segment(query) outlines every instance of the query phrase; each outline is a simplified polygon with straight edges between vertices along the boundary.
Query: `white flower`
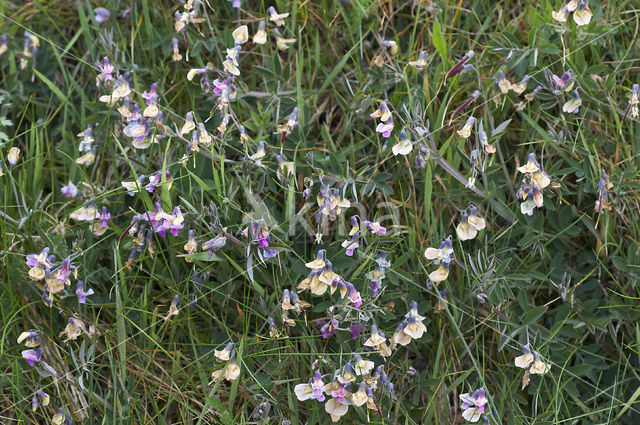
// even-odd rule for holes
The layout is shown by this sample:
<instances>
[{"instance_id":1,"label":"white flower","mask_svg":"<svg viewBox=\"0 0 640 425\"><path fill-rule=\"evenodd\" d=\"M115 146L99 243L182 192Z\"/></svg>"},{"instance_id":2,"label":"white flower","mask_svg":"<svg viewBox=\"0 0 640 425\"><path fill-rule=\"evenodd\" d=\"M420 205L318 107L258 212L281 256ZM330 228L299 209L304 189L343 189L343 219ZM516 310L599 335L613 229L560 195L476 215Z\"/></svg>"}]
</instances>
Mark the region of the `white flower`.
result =
<instances>
[{"instance_id":1,"label":"white flower","mask_svg":"<svg viewBox=\"0 0 640 425\"><path fill-rule=\"evenodd\" d=\"M243 44L248 41L249 36L248 29L247 25L242 25L234 30L232 34L233 37L236 44Z\"/></svg>"}]
</instances>

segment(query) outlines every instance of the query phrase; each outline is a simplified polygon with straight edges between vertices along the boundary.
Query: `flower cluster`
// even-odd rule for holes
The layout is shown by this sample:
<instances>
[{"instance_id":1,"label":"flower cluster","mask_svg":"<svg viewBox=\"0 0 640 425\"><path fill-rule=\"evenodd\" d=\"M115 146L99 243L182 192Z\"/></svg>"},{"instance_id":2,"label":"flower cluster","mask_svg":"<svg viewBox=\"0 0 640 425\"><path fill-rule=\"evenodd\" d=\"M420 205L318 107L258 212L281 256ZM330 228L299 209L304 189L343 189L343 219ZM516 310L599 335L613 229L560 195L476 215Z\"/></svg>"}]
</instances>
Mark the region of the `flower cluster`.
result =
<instances>
[{"instance_id":1,"label":"flower cluster","mask_svg":"<svg viewBox=\"0 0 640 425\"><path fill-rule=\"evenodd\" d=\"M345 281L343 277L334 272L331 262L326 257L326 250L319 250L316 259L304 265L311 270L307 277L299 283L297 288L302 291L308 290L314 294L319 296L324 294L328 289L332 295L337 289L341 298L347 297L353 304L357 308L362 305L362 299L359 291L356 290L352 283Z\"/></svg>"},{"instance_id":2,"label":"flower cluster","mask_svg":"<svg viewBox=\"0 0 640 425\"><path fill-rule=\"evenodd\" d=\"M570 0L558 11L553 11L552 16L555 21L562 23L566 22L569 14L573 11L573 19L578 26L588 25L593 17L593 14L588 5L588 0Z\"/></svg>"},{"instance_id":3,"label":"flower cluster","mask_svg":"<svg viewBox=\"0 0 640 425\"><path fill-rule=\"evenodd\" d=\"M534 153L530 153L526 164L518 168L519 172L524 174L525 176L517 195L523 201L520 206L521 213L531 216L535 208L542 208L544 200L542 192L551 182L550 178L544 171L536 159Z\"/></svg>"},{"instance_id":4,"label":"flower cluster","mask_svg":"<svg viewBox=\"0 0 640 425\"><path fill-rule=\"evenodd\" d=\"M471 206L469 214L464 211L461 221L456 228L456 233L459 239L463 241L468 240L474 239L477 235L479 231L485 228L486 224L484 219L478 216L478 210L476 206Z\"/></svg>"},{"instance_id":5,"label":"flower cluster","mask_svg":"<svg viewBox=\"0 0 640 425\"><path fill-rule=\"evenodd\" d=\"M390 263L387 259L387 252L383 251L378 253L378 256L375 261L375 268L366 275L369 280L369 287L373 292L372 297L376 298L382 286L382 282L386 276L385 273L387 268L390 267Z\"/></svg>"},{"instance_id":6,"label":"flower cluster","mask_svg":"<svg viewBox=\"0 0 640 425\"><path fill-rule=\"evenodd\" d=\"M270 233L264 219L259 219L261 220L254 221L247 227L243 231L244 236L252 243L257 243L260 250L261 258L266 259L274 257L277 255L277 250L270 248Z\"/></svg>"},{"instance_id":7,"label":"flower cluster","mask_svg":"<svg viewBox=\"0 0 640 425\"><path fill-rule=\"evenodd\" d=\"M322 403L327 400L324 406L325 410L330 416L332 421L336 422L348 412L349 406L354 406L358 407L366 405L367 409L377 413L379 409L374 392L379 388L381 396L387 393L390 397L393 392L393 385L381 366L376 367L373 361L367 360L356 354L351 360L334 371L331 377L331 382L325 384L322 379L322 374L318 371L305 383L298 384L293 389L299 401L314 400Z\"/></svg>"},{"instance_id":8,"label":"flower cluster","mask_svg":"<svg viewBox=\"0 0 640 425\"><path fill-rule=\"evenodd\" d=\"M443 240L438 248L428 247L424 253L425 258L431 261L436 265L440 264L440 266L434 271L429 274L430 281L437 284L438 283L444 281L448 278L449 270L449 266L452 260L453 250L451 235L447 239Z\"/></svg>"},{"instance_id":9,"label":"flower cluster","mask_svg":"<svg viewBox=\"0 0 640 425\"><path fill-rule=\"evenodd\" d=\"M139 220L143 220L149 222L154 232L161 237L165 237L168 231L174 236L178 236L179 232L184 226L184 217L179 206L174 207L171 214L163 211L161 203L156 201L156 211L147 211L147 212L136 216Z\"/></svg>"},{"instance_id":10,"label":"flower cluster","mask_svg":"<svg viewBox=\"0 0 640 425\"><path fill-rule=\"evenodd\" d=\"M426 318L418 314L418 302L412 301L409 312L405 316L403 321L399 324L390 340L391 348L394 348L396 344L403 346L408 345L412 339L420 339L426 331L426 327L422 322Z\"/></svg>"},{"instance_id":11,"label":"flower cluster","mask_svg":"<svg viewBox=\"0 0 640 425\"><path fill-rule=\"evenodd\" d=\"M379 118L381 122L377 125L376 130L377 132L381 133L382 137L388 138L393 130L394 124L391 112L387 106L386 101L381 101L379 107L377 110L370 114L370 118Z\"/></svg>"},{"instance_id":12,"label":"flower cluster","mask_svg":"<svg viewBox=\"0 0 640 425\"><path fill-rule=\"evenodd\" d=\"M334 221L341 213L343 208L348 208L352 205L349 200L343 197L338 189L328 187L323 185L316 198L317 204L320 208L317 214L317 219L318 223L323 222L324 218L329 218L329 220Z\"/></svg>"},{"instance_id":13,"label":"flower cluster","mask_svg":"<svg viewBox=\"0 0 640 425\"><path fill-rule=\"evenodd\" d=\"M463 409L463 418L472 423L478 422L485 412L485 405L489 402L484 388L479 389L474 391L471 395L468 393L460 394L459 398L462 402L460 407ZM489 422L487 418L483 416L483 420L487 425Z\"/></svg>"},{"instance_id":14,"label":"flower cluster","mask_svg":"<svg viewBox=\"0 0 640 425\"><path fill-rule=\"evenodd\" d=\"M236 361L236 356L233 342L229 342L222 350L215 350L214 355L219 362L226 362L226 366L213 372L212 375L212 379L214 382L218 381L224 372L224 377L227 381L231 382L237 379L240 374L240 368Z\"/></svg>"},{"instance_id":15,"label":"flower cluster","mask_svg":"<svg viewBox=\"0 0 640 425\"><path fill-rule=\"evenodd\" d=\"M531 350L529 344L526 344L523 348L523 355L516 357L514 361L516 366L523 369L527 369L523 377L522 384L522 388L525 388L529 383L531 374L544 375L549 372L551 365L548 363L543 361L539 353Z\"/></svg>"}]
</instances>

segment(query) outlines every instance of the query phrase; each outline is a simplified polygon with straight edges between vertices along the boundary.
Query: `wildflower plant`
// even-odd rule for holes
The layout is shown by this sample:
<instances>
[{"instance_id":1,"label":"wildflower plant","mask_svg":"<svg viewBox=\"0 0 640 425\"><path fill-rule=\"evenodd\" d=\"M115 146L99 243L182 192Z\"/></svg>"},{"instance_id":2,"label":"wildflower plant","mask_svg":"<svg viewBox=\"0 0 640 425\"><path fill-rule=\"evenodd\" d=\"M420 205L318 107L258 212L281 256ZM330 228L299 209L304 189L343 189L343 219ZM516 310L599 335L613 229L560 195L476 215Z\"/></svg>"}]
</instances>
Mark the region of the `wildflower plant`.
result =
<instances>
[{"instance_id":1,"label":"wildflower plant","mask_svg":"<svg viewBox=\"0 0 640 425\"><path fill-rule=\"evenodd\" d=\"M32 423L257 423L261 424L398 423L636 423L640 408L637 386L638 250L638 103L634 2L561 1L523 6L512 2L349 1L335 2L160 0L153 2L5 2L0 25L0 308L3 319L1 418Z\"/></svg>"}]
</instances>

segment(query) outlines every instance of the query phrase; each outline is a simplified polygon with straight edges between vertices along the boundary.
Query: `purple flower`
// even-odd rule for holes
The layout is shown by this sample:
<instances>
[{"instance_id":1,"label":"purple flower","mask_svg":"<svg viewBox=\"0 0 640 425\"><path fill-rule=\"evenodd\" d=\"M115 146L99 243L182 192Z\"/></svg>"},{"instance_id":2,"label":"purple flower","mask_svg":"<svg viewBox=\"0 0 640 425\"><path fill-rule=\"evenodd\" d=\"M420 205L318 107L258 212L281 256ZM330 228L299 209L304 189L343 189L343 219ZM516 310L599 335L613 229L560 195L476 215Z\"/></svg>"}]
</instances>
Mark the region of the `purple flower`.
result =
<instances>
[{"instance_id":1,"label":"purple flower","mask_svg":"<svg viewBox=\"0 0 640 425\"><path fill-rule=\"evenodd\" d=\"M336 329L339 325L339 323L335 318L331 318L326 324L322 326L321 331L323 338L326 339L334 335Z\"/></svg>"},{"instance_id":2,"label":"purple flower","mask_svg":"<svg viewBox=\"0 0 640 425\"><path fill-rule=\"evenodd\" d=\"M393 130L394 126L393 120L391 117L384 123L379 123L375 130L380 133L381 133L382 137L386 138L390 137L391 131Z\"/></svg>"},{"instance_id":3,"label":"purple flower","mask_svg":"<svg viewBox=\"0 0 640 425\"><path fill-rule=\"evenodd\" d=\"M21 333L17 340L18 344L24 343L27 348L32 348L37 347L40 343L40 331L31 329L33 330L26 331Z\"/></svg>"},{"instance_id":4,"label":"purple flower","mask_svg":"<svg viewBox=\"0 0 640 425\"><path fill-rule=\"evenodd\" d=\"M61 188L61 192L65 197L73 199L73 198L77 197L79 191L77 187L70 181L69 181L68 185L64 186Z\"/></svg>"},{"instance_id":5,"label":"purple flower","mask_svg":"<svg viewBox=\"0 0 640 425\"><path fill-rule=\"evenodd\" d=\"M42 347L38 347L37 349L31 349L22 351L22 355L27 361L30 366L34 366L35 363L41 360L43 349Z\"/></svg>"},{"instance_id":6,"label":"purple flower","mask_svg":"<svg viewBox=\"0 0 640 425\"><path fill-rule=\"evenodd\" d=\"M98 67L100 72L96 79L96 83L98 86L102 83L109 81L113 81L113 75L112 75L115 70L114 66L110 64L108 57L104 57L102 64L98 63Z\"/></svg>"},{"instance_id":7,"label":"purple flower","mask_svg":"<svg viewBox=\"0 0 640 425\"><path fill-rule=\"evenodd\" d=\"M349 300L353 303L356 308L358 308L362 305L362 301L360 293L355 288L352 283L347 283L348 296Z\"/></svg>"},{"instance_id":8,"label":"purple flower","mask_svg":"<svg viewBox=\"0 0 640 425\"><path fill-rule=\"evenodd\" d=\"M78 303L82 304L86 302L86 297L90 295L93 295L94 293L93 289L89 289L86 291L84 291L84 287L83 283L80 279L77 283L77 288L75 292L78 297Z\"/></svg>"},{"instance_id":9,"label":"purple flower","mask_svg":"<svg viewBox=\"0 0 640 425\"><path fill-rule=\"evenodd\" d=\"M481 388L473 392L471 396L467 393L461 394L459 397L462 402L461 407L464 411L462 417L470 422L477 422L485 411L485 406L488 402L484 388Z\"/></svg>"},{"instance_id":10,"label":"purple flower","mask_svg":"<svg viewBox=\"0 0 640 425\"><path fill-rule=\"evenodd\" d=\"M104 206L103 205L101 213L99 217L100 222L103 227L108 227L108 222L111 218L111 214L109 213L108 212L106 207Z\"/></svg>"},{"instance_id":11,"label":"purple flower","mask_svg":"<svg viewBox=\"0 0 640 425\"><path fill-rule=\"evenodd\" d=\"M366 329L365 326L359 323L356 323L349 328L351 335L351 339L355 339L356 338Z\"/></svg>"},{"instance_id":12,"label":"purple flower","mask_svg":"<svg viewBox=\"0 0 640 425\"><path fill-rule=\"evenodd\" d=\"M45 247L40 254L30 254L26 256L27 260L26 262L29 267L36 267L36 266L44 268L50 268L54 259L54 255L49 255L50 249L47 247Z\"/></svg>"},{"instance_id":13,"label":"purple flower","mask_svg":"<svg viewBox=\"0 0 640 425\"><path fill-rule=\"evenodd\" d=\"M167 232L165 231L169 230L173 236L178 236L179 231L184 227L184 217L181 212L180 207L175 207L173 210L173 214L170 215L165 213L159 214L155 217L158 222L162 219L162 224L156 230L161 236Z\"/></svg>"},{"instance_id":14,"label":"purple flower","mask_svg":"<svg viewBox=\"0 0 640 425\"><path fill-rule=\"evenodd\" d=\"M241 0L227 0L232 2L232 7L235 8L240 8L241 6Z\"/></svg>"},{"instance_id":15,"label":"purple flower","mask_svg":"<svg viewBox=\"0 0 640 425\"><path fill-rule=\"evenodd\" d=\"M157 84L155 81L151 86L150 90L148 91L144 91L141 96L146 100L146 104L147 106L154 102L154 104L157 100Z\"/></svg>"},{"instance_id":16,"label":"purple flower","mask_svg":"<svg viewBox=\"0 0 640 425\"><path fill-rule=\"evenodd\" d=\"M94 9L95 17L95 19L98 24L102 24L107 21L110 17L111 15L110 11L105 8L101 7L97 7L99 8Z\"/></svg>"},{"instance_id":17,"label":"purple flower","mask_svg":"<svg viewBox=\"0 0 640 425\"><path fill-rule=\"evenodd\" d=\"M362 223L373 233L377 233L381 235L385 235L387 230L385 227L381 226L379 222L373 222L366 220Z\"/></svg>"},{"instance_id":18,"label":"purple flower","mask_svg":"<svg viewBox=\"0 0 640 425\"><path fill-rule=\"evenodd\" d=\"M359 231L357 233L353 235L351 240L346 240L340 245L345 248L346 248L345 254L348 256L353 256L354 252L359 246L358 239L359 235Z\"/></svg>"},{"instance_id":19,"label":"purple flower","mask_svg":"<svg viewBox=\"0 0 640 425\"><path fill-rule=\"evenodd\" d=\"M67 257L63 262L60 267L57 271L56 278L59 282L66 283L68 279L69 281L71 274L78 268L71 263L71 257Z\"/></svg>"}]
</instances>

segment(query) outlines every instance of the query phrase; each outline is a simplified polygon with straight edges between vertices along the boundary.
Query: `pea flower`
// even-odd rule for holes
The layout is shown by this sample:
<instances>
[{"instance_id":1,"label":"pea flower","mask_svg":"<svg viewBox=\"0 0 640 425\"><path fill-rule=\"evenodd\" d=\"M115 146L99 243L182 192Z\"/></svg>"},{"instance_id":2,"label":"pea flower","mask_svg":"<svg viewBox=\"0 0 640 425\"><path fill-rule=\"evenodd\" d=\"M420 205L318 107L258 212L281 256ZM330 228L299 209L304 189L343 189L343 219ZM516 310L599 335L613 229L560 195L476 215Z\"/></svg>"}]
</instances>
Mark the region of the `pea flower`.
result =
<instances>
[{"instance_id":1,"label":"pea flower","mask_svg":"<svg viewBox=\"0 0 640 425\"><path fill-rule=\"evenodd\" d=\"M234 343L230 342L221 350L214 350L214 355L218 361L223 362L228 361L231 357L231 355L233 351Z\"/></svg>"},{"instance_id":2,"label":"pea flower","mask_svg":"<svg viewBox=\"0 0 640 425\"><path fill-rule=\"evenodd\" d=\"M281 304L283 311L288 311L292 310L299 314L304 311L304 308L310 307L310 304L304 301L299 298L295 291L284 289L283 292L283 296Z\"/></svg>"},{"instance_id":3,"label":"pea flower","mask_svg":"<svg viewBox=\"0 0 640 425\"><path fill-rule=\"evenodd\" d=\"M98 24L102 24L108 20L110 18L111 14L109 10L105 8L101 7L99 7L94 9L95 16L95 20Z\"/></svg>"},{"instance_id":4,"label":"pea flower","mask_svg":"<svg viewBox=\"0 0 640 425\"><path fill-rule=\"evenodd\" d=\"M362 381L359 386L358 391L352 394L351 400L352 404L359 407L366 403L368 399L367 392L368 387L367 386L366 382Z\"/></svg>"},{"instance_id":5,"label":"pea flower","mask_svg":"<svg viewBox=\"0 0 640 425\"><path fill-rule=\"evenodd\" d=\"M92 225L92 230L95 235L100 236L104 234L108 228L108 222L111 218L111 214L107 210L107 209L104 205L100 214L97 221Z\"/></svg>"},{"instance_id":6,"label":"pea flower","mask_svg":"<svg viewBox=\"0 0 640 425\"><path fill-rule=\"evenodd\" d=\"M42 356L43 351L43 347L39 347L36 349L31 349L22 351L22 356L27 362L30 366L34 366L35 363L40 361Z\"/></svg>"},{"instance_id":7,"label":"pea flower","mask_svg":"<svg viewBox=\"0 0 640 425\"><path fill-rule=\"evenodd\" d=\"M426 59L426 51L420 51L418 55L418 59L415 61L410 61L407 65L412 66L418 69L422 69L428 65Z\"/></svg>"},{"instance_id":8,"label":"pea flower","mask_svg":"<svg viewBox=\"0 0 640 425\"><path fill-rule=\"evenodd\" d=\"M281 36L280 32L276 29L274 29L274 33L276 37L276 46L277 46L279 50L283 51L289 49L289 45L295 42L297 40L294 38L285 38Z\"/></svg>"},{"instance_id":9,"label":"pea flower","mask_svg":"<svg viewBox=\"0 0 640 425\"><path fill-rule=\"evenodd\" d=\"M235 380L239 377L240 373L240 368L235 359L235 354L233 354L231 360L227 365L224 377L227 381L231 382Z\"/></svg>"},{"instance_id":10,"label":"pea flower","mask_svg":"<svg viewBox=\"0 0 640 425\"><path fill-rule=\"evenodd\" d=\"M640 104L640 87L637 83L632 86L632 91L629 103L631 109L631 113L632 117L637 118L639 114L638 107L639 102Z\"/></svg>"},{"instance_id":11,"label":"pea flower","mask_svg":"<svg viewBox=\"0 0 640 425\"><path fill-rule=\"evenodd\" d=\"M526 89L529 79L530 81L530 77L529 75L525 75L519 83L511 85L511 87L512 91L518 95L522 94Z\"/></svg>"},{"instance_id":12,"label":"pea flower","mask_svg":"<svg viewBox=\"0 0 640 425\"><path fill-rule=\"evenodd\" d=\"M341 246L346 249L345 251L345 255L349 256L353 256L354 252L359 246L358 240L359 234L360 233L356 233L356 234L352 236L351 240L348 239L342 242Z\"/></svg>"},{"instance_id":13,"label":"pea flower","mask_svg":"<svg viewBox=\"0 0 640 425\"><path fill-rule=\"evenodd\" d=\"M173 209L172 214L168 214L163 212L156 214L155 219L157 221L158 225L155 230L159 236L164 237L168 230L174 236L178 236L179 231L184 227L184 217L178 205Z\"/></svg>"},{"instance_id":14,"label":"pea flower","mask_svg":"<svg viewBox=\"0 0 640 425\"><path fill-rule=\"evenodd\" d=\"M7 41L6 34L2 34L1 36L0 34L0 55L1 55L7 51Z\"/></svg>"},{"instance_id":15,"label":"pea flower","mask_svg":"<svg viewBox=\"0 0 640 425\"><path fill-rule=\"evenodd\" d=\"M71 263L71 257L67 257L62 263L58 269L56 273L56 279L62 283L66 285L70 285L70 278L72 275L77 278L77 267Z\"/></svg>"},{"instance_id":16,"label":"pea flower","mask_svg":"<svg viewBox=\"0 0 640 425\"><path fill-rule=\"evenodd\" d=\"M556 91L561 92L563 91L568 92L573 88L574 83L574 79L570 71L566 71L559 77L553 73L552 78L556 87Z\"/></svg>"},{"instance_id":17,"label":"pea flower","mask_svg":"<svg viewBox=\"0 0 640 425\"><path fill-rule=\"evenodd\" d=\"M115 72L115 68L109 61L108 57L104 57L101 65L98 61L97 66L100 72L96 78L96 86L100 87L102 85L113 82L114 79L113 74Z\"/></svg>"},{"instance_id":18,"label":"pea flower","mask_svg":"<svg viewBox=\"0 0 640 425\"><path fill-rule=\"evenodd\" d=\"M526 344L523 348L523 354L515 358L515 364L517 367L525 369L530 368L529 372L533 374L545 375L550 369L550 364L543 362L538 352L530 350L529 344Z\"/></svg>"},{"instance_id":19,"label":"pea flower","mask_svg":"<svg viewBox=\"0 0 640 425\"><path fill-rule=\"evenodd\" d=\"M334 335L336 330L339 325L339 323L336 319L332 317L328 322L321 327L321 332L323 339L327 339Z\"/></svg>"},{"instance_id":20,"label":"pea flower","mask_svg":"<svg viewBox=\"0 0 640 425\"><path fill-rule=\"evenodd\" d=\"M463 128L457 131L458 135L463 138L466 139L470 137L472 128L476 121L476 119L472 116L470 116L467 120Z\"/></svg>"},{"instance_id":21,"label":"pea flower","mask_svg":"<svg viewBox=\"0 0 640 425\"><path fill-rule=\"evenodd\" d=\"M502 70L499 70L497 74L495 85L496 88L500 90L502 94L507 94L512 87L511 84L507 78Z\"/></svg>"},{"instance_id":22,"label":"pea flower","mask_svg":"<svg viewBox=\"0 0 640 425\"><path fill-rule=\"evenodd\" d=\"M589 24L593 16L593 14L588 5L588 0L581 0L578 6L573 15L573 19L578 26L583 26Z\"/></svg>"},{"instance_id":23,"label":"pea flower","mask_svg":"<svg viewBox=\"0 0 640 425\"><path fill-rule=\"evenodd\" d=\"M259 24L259 28L255 35L253 37L253 42L257 44L265 44L267 40L267 33L265 29L266 25L264 20L261 20Z\"/></svg>"},{"instance_id":24,"label":"pea flower","mask_svg":"<svg viewBox=\"0 0 640 425\"><path fill-rule=\"evenodd\" d=\"M391 132L393 131L394 125L393 119L390 117L387 121L383 123L379 123L376 128L376 132L377 132L381 133L382 137L386 138L390 137Z\"/></svg>"},{"instance_id":25,"label":"pea flower","mask_svg":"<svg viewBox=\"0 0 640 425\"><path fill-rule=\"evenodd\" d=\"M405 333L404 331L408 325L408 321L405 319L398 325L395 331L390 340L391 347L395 347L397 345L406 346L411 342L412 338L409 334Z\"/></svg>"},{"instance_id":26,"label":"pea flower","mask_svg":"<svg viewBox=\"0 0 640 425\"><path fill-rule=\"evenodd\" d=\"M347 288L348 296L349 300L353 303L356 308L358 308L362 305L362 301L361 297L360 292L356 290L352 283L348 283L346 284Z\"/></svg>"},{"instance_id":27,"label":"pea flower","mask_svg":"<svg viewBox=\"0 0 640 425\"><path fill-rule=\"evenodd\" d=\"M400 133L399 139L400 138L399 142L392 147L393 154L397 156L399 154L404 156L408 155L411 151L413 147L412 143L404 129Z\"/></svg>"},{"instance_id":28,"label":"pea flower","mask_svg":"<svg viewBox=\"0 0 640 425\"><path fill-rule=\"evenodd\" d=\"M365 341L363 345L369 347L376 349L386 342L386 338L384 333L378 331L377 327L373 324L371 327L371 334L369 338Z\"/></svg>"},{"instance_id":29,"label":"pea flower","mask_svg":"<svg viewBox=\"0 0 640 425\"><path fill-rule=\"evenodd\" d=\"M25 347L30 348L35 348L40 344L41 336L40 331L31 329L33 330L26 331L21 333L17 340L17 343L20 344L24 342Z\"/></svg>"},{"instance_id":30,"label":"pea flower","mask_svg":"<svg viewBox=\"0 0 640 425\"><path fill-rule=\"evenodd\" d=\"M324 383L322 381L320 372L316 371L313 379L309 379L309 382L305 384L299 384L294 387L294 392L299 401L303 401L311 399L314 399L322 403L325 400L325 396L323 392L324 387Z\"/></svg>"},{"instance_id":31,"label":"pea flower","mask_svg":"<svg viewBox=\"0 0 640 425\"><path fill-rule=\"evenodd\" d=\"M178 306L180 302L180 296L176 293L173 298L169 307L169 312L168 310L166 317L165 315L164 321L165 321L169 320L172 316L177 315L178 315L179 311Z\"/></svg>"},{"instance_id":32,"label":"pea flower","mask_svg":"<svg viewBox=\"0 0 640 425\"><path fill-rule=\"evenodd\" d=\"M78 279L76 291L75 292L78 297L78 303L81 304L86 302L86 297L94 294L94 290L90 288L86 291L84 291L84 285L83 281L79 280Z\"/></svg>"},{"instance_id":33,"label":"pea flower","mask_svg":"<svg viewBox=\"0 0 640 425\"><path fill-rule=\"evenodd\" d=\"M44 407L46 407L50 402L50 398L48 394L41 390L37 390L34 394L34 395L32 399L32 411L36 411L40 404ZM38 399L41 399L41 402L38 401Z\"/></svg>"},{"instance_id":34,"label":"pea flower","mask_svg":"<svg viewBox=\"0 0 640 425\"><path fill-rule=\"evenodd\" d=\"M232 34L234 41L236 45L241 44L239 45L246 43L248 40L249 36L248 29L247 25L242 25L234 30Z\"/></svg>"},{"instance_id":35,"label":"pea flower","mask_svg":"<svg viewBox=\"0 0 640 425\"><path fill-rule=\"evenodd\" d=\"M224 246L226 244L227 238L223 236L219 236L205 242L201 245L202 250L206 250L208 255L208 259L212 258L213 253Z\"/></svg>"},{"instance_id":36,"label":"pea flower","mask_svg":"<svg viewBox=\"0 0 640 425\"><path fill-rule=\"evenodd\" d=\"M484 388L480 388L471 395L467 393L461 394L459 397L462 402L461 407L463 410L463 418L472 423L478 422L481 416L485 411L485 406L488 402Z\"/></svg>"},{"instance_id":37,"label":"pea flower","mask_svg":"<svg viewBox=\"0 0 640 425\"><path fill-rule=\"evenodd\" d=\"M565 4L558 12L554 11L552 11L552 18L556 21L562 23L566 22L569 11L568 7Z\"/></svg>"},{"instance_id":38,"label":"pea flower","mask_svg":"<svg viewBox=\"0 0 640 425\"><path fill-rule=\"evenodd\" d=\"M595 204L595 208L598 213L600 213L602 209L610 210L611 207L606 200L609 190L613 187L613 183L611 182L607 173L603 173L603 174L598 184L598 199Z\"/></svg>"},{"instance_id":39,"label":"pea flower","mask_svg":"<svg viewBox=\"0 0 640 425\"><path fill-rule=\"evenodd\" d=\"M278 26L283 26L284 24L284 18L287 18L289 15L289 13L285 13L279 14L276 9L272 6L270 7L269 7L267 11L269 15L269 20L273 22Z\"/></svg>"},{"instance_id":40,"label":"pea flower","mask_svg":"<svg viewBox=\"0 0 640 425\"><path fill-rule=\"evenodd\" d=\"M456 232L459 239L463 241L473 239L475 238L479 230L485 229L485 220L477 215L477 209L475 206L470 209L470 215L464 214L461 221L456 228Z\"/></svg>"},{"instance_id":41,"label":"pea flower","mask_svg":"<svg viewBox=\"0 0 640 425\"><path fill-rule=\"evenodd\" d=\"M451 262L451 256L453 252L451 237L450 235L447 239L443 240L438 248L429 247L425 251L424 255L426 259L434 261L435 264L439 264L440 262L447 263Z\"/></svg>"},{"instance_id":42,"label":"pea flower","mask_svg":"<svg viewBox=\"0 0 640 425\"><path fill-rule=\"evenodd\" d=\"M343 384L339 384L337 389L330 392L332 398L325 403L325 411L330 414L331 420L335 422L339 421L341 417L345 415L348 411L348 407L351 403L349 399L350 395Z\"/></svg>"},{"instance_id":43,"label":"pea flower","mask_svg":"<svg viewBox=\"0 0 640 425\"><path fill-rule=\"evenodd\" d=\"M378 109L372 113L370 115L371 118L380 118L381 121L387 121L390 117L391 119L391 112L387 106L386 101L382 101Z\"/></svg>"},{"instance_id":44,"label":"pea flower","mask_svg":"<svg viewBox=\"0 0 640 425\"><path fill-rule=\"evenodd\" d=\"M577 9L579 2L579 0L570 0L566 5L568 11L571 12L575 11Z\"/></svg>"},{"instance_id":45,"label":"pea flower","mask_svg":"<svg viewBox=\"0 0 640 425\"><path fill-rule=\"evenodd\" d=\"M27 255L26 259L26 263L30 268L29 273L29 277L33 280L38 281L45 277L45 272L53 266L54 255L49 255L50 249L47 247L45 247L40 254L31 254Z\"/></svg>"},{"instance_id":46,"label":"pea flower","mask_svg":"<svg viewBox=\"0 0 640 425\"><path fill-rule=\"evenodd\" d=\"M61 192L64 196L68 198L73 199L78 195L79 191L77 187L70 180L69 183L61 188Z\"/></svg>"},{"instance_id":47,"label":"pea flower","mask_svg":"<svg viewBox=\"0 0 640 425\"><path fill-rule=\"evenodd\" d=\"M356 354L354 357L354 370L357 375L361 376L369 375L372 370L374 369L375 365L373 361L363 359L360 355Z\"/></svg>"},{"instance_id":48,"label":"pea flower","mask_svg":"<svg viewBox=\"0 0 640 425\"><path fill-rule=\"evenodd\" d=\"M20 149L17 147L12 147L9 151L7 155L7 162L9 163L9 167L12 168L18 162L20 154Z\"/></svg>"},{"instance_id":49,"label":"pea flower","mask_svg":"<svg viewBox=\"0 0 640 425\"><path fill-rule=\"evenodd\" d=\"M409 312L405 315L408 325L404 327L403 332L408 335L414 339L420 339L426 330L426 326L421 322L426 318L418 314L418 305L416 301L412 301Z\"/></svg>"},{"instance_id":50,"label":"pea flower","mask_svg":"<svg viewBox=\"0 0 640 425\"><path fill-rule=\"evenodd\" d=\"M579 112L579 107L581 106L582 102L581 98L579 95L577 90L573 90L572 98L566 102L563 106L563 111L568 113L572 113L575 114Z\"/></svg>"},{"instance_id":51,"label":"pea flower","mask_svg":"<svg viewBox=\"0 0 640 425\"><path fill-rule=\"evenodd\" d=\"M73 316L68 319L68 322L64 330L60 333L59 337L65 336L64 342L71 340L75 340L84 332L86 332L86 326L77 316Z\"/></svg>"},{"instance_id":52,"label":"pea flower","mask_svg":"<svg viewBox=\"0 0 640 425\"><path fill-rule=\"evenodd\" d=\"M440 282L444 281L448 278L449 270L449 263L442 263L436 270L429 274L429 278L432 282L436 284Z\"/></svg>"},{"instance_id":53,"label":"pea flower","mask_svg":"<svg viewBox=\"0 0 640 425\"><path fill-rule=\"evenodd\" d=\"M182 60L182 55L180 54L179 47L179 42L177 38L173 38L171 41L172 59L175 62Z\"/></svg>"},{"instance_id":54,"label":"pea flower","mask_svg":"<svg viewBox=\"0 0 640 425\"><path fill-rule=\"evenodd\" d=\"M232 7L235 8L240 8L241 6L241 0L227 0L232 2Z\"/></svg>"},{"instance_id":55,"label":"pea flower","mask_svg":"<svg viewBox=\"0 0 640 425\"><path fill-rule=\"evenodd\" d=\"M188 112L185 117L185 122L182 127L180 133L181 136L185 136L184 135L189 133L194 130L196 126L193 119L193 112Z\"/></svg>"},{"instance_id":56,"label":"pea flower","mask_svg":"<svg viewBox=\"0 0 640 425\"><path fill-rule=\"evenodd\" d=\"M385 235L387 230L385 227L381 226L379 222L373 222L366 220L362 223L364 224L366 228L370 230L372 234L376 234Z\"/></svg>"},{"instance_id":57,"label":"pea flower","mask_svg":"<svg viewBox=\"0 0 640 425\"><path fill-rule=\"evenodd\" d=\"M357 338L366 328L360 323L356 323L349 328L350 334L350 338L353 339Z\"/></svg>"},{"instance_id":58,"label":"pea flower","mask_svg":"<svg viewBox=\"0 0 640 425\"><path fill-rule=\"evenodd\" d=\"M112 92L108 95L104 95L99 97L99 102L105 103L109 106L113 105L117 101L124 98L129 96L131 94L131 90L128 82L121 76L115 80Z\"/></svg>"}]
</instances>

